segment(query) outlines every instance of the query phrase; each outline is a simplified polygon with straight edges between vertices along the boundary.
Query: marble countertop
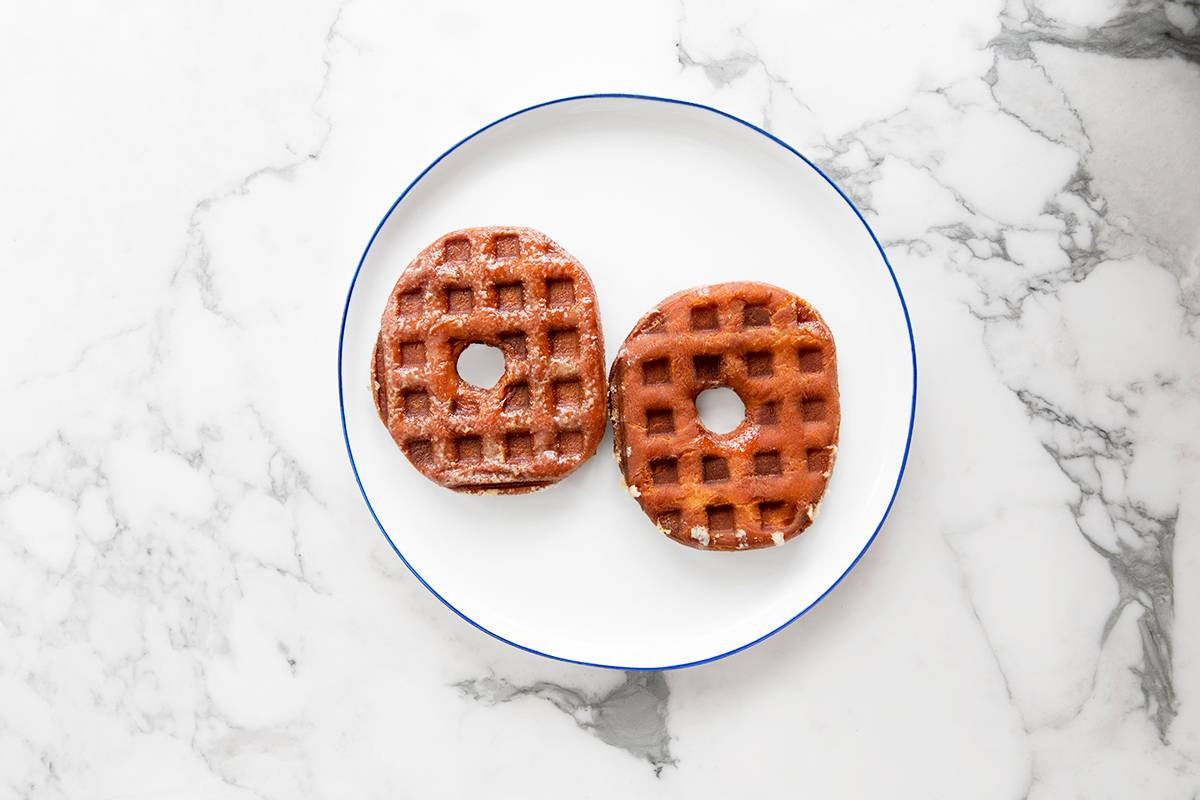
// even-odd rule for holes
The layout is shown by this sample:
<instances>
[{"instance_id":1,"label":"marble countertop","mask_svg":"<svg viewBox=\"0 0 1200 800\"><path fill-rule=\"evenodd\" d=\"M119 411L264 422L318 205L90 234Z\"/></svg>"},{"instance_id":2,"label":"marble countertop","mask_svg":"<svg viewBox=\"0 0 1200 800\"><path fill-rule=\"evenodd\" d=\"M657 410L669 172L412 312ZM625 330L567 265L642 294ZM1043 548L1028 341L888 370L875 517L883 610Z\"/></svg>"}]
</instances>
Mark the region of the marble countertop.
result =
<instances>
[{"instance_id":1,"label":"marble countertop","mask_svg":"<svg viewBox=\"0 0 1200 800\"><path fill-rule=\"evenodd\" d=\"M0 33L0 327L0 388L0 798L637 797L1197 798L1200 777L1200 6L1187 2L784 3L386 4L355 0L306 4L19 4ZM802 621L753 649L708 666L667 673L623 673L564 665L518 652L463 624L417 583L377 533L349 471L339 430L334 366L338 320L351 271L382 210L429 159L479 124L533 102L595 90L671 95L718 106L767 127L811 156L854 197L884 242L911 308L922 376L916 429L906 480L883 534L846 581Z\"/></svg>"}]
</instances>

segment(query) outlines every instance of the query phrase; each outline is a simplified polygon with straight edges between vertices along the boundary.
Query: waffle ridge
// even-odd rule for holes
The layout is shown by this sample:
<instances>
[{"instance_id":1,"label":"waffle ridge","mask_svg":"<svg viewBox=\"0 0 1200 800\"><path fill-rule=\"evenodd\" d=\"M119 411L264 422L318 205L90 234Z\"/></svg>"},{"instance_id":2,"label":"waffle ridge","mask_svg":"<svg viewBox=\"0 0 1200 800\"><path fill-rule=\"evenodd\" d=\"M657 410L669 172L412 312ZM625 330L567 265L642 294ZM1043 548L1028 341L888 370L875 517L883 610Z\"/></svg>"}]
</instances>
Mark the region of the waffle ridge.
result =
<instances>
[{"instance_id":1,"label":"waffle ridge","mask_svg":"<svg viewBox=\"0 0 1200 800\"><path fill-rule=\"evenodd\" d=\"M398 279L384 311L372 361L371 385L377 411L393 438L418 470L439 484L458 491L508 493L532 491L560 480L594 452L604 430L606 393L602 334L591 280L577 260L543 234L530 228L496 226L464 229L444 235L419 254ZM494 387L480 388L461 380L455 367L460 353L473 342L491 345L505 353L505 372Z\"/></svg>"},{"instance_id":2,"label":"waffle ridge","mask_svg":"<svg viewBox=\"0 0 1200 800\"><path fill-rule=\"evenodd\" d=\"M814 308L798 296L765 283L735 282L683 291L666 299L641 319L622 346L610 373L609 389L614 429L614 452L630 490L648 516L667 536L687 546L718 550L743 550L781 544L804 530L814 518L832 470L837 448L840 414L834 341L826 324ZM702 425L694 402L700 391L721 386L733 388L746 404L746 419L729 434L715 434Z\"/></svg>"}]
</instances>

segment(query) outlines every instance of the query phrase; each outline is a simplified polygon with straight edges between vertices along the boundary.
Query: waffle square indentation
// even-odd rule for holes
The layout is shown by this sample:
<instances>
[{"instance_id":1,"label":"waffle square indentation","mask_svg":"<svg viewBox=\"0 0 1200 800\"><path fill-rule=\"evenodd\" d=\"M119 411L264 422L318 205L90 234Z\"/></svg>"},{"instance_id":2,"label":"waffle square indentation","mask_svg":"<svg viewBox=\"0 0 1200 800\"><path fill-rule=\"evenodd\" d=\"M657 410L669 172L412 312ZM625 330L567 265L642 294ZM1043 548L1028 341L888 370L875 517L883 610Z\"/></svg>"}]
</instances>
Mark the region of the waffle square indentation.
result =
<instances>
[{"instance_id":1,"label":"waffle square indentation","mask_svg":"<svg viewBox=\"0 0 1200 800\"><path fill-rule=\"evenodd\" d=\"M466 238L455 238L445 242L443 250L444 262L461 262L469 259L471 249L469 240Z\"/></svg>"},{"instance_id":2,"label":"waffle square indentation","mask_svg":"<svg viewBox=\"0 0 1200 800\"><path fill-rule=\"evenodd\" d=\"M524 286L519 282L514 283L496 284L497 307L502 311L515 312L524 309Z\"/></svg>"},{"instance_id":3,"label":"waffle square indentation","mask_svg":"<svg viewBox=\"0 0 1200 800\"><path fill-rule=\"evenodd\" d=\"M696 379L703 382L718 380L720 376L721 360L721 355L697 355L693 357L693 366Z\"/></svg>"},{"instance_id":4,"label":"waffle square indentation","mask_svg":"<svg viewBox=\"0 0 1200 800\"><path fill-rule=\"evenodd\" d=\"M665 384L671 382L670 369L670 364L668 358L661 358L648 361L642 363L643 381L646 384Z\"/></svg>"},{"instance_id":5,"label":"waffle square indentation","mask_svg":"<svg viewBox=\"0 0 1200 800\"><path fill-rule=\"evenodd\" d=\"M473 308L474 303L472 290L468 287L462 287L455 286L446 288L447 308L449 314L465 314L470 312Z\"/></svg>"},{"instance_id":6,"label":"waffle square indentation","mask_svg":"<svg viewBox=\"0 0 1200 800\"><path fill-rule=\"evenodd\" d=\"M779 407L780 405L778 401L768 401L759 406L755 418L757 423L761 425L774 425L779 424Z\"/></svg>"},{"instance_id":7,"label":"waffle square indentation","mask_svg":"<svg viewBox=\"0 0 1200 800\"><path fill-rule=\"evenodd\" d=\"M556 451L561 455L568 455L572 456L581 455L583 451L584 440L582 432L577 430L566 430L558 433L555 446Z\"/></svg>"},{"instance_id":8,"label":"waffle square indentation","mask_svg":"<svg viewBox=\"0 0 1200 800\"><path fill-rule=\"evenodd\" d=\"M705 456L702 460L702 479L705 483L722 482L727 481L730 476L728 462L724 457L716 456Z\"/></svg>"},{"instance_id":9,"label":"waffle square indentation","mask_svg":"<svg viewBox=\"0 0 1200 800\"><path fill-rule=\"evenodd\" d=\"M455 460L461 463L478 463L482 461L482 441L480 436L465 436L457 438L454 443Z\"/></svg>"},{"instance_id":10,"label":"waffle square indentation","mask_svg":"<svg viewBox=\"0 0 1200 800\"><path fill-rule=\"evenodd\" d=\"M505 356L509 358L524 358L527 353L527 338L525 333L520 331L514 331L499 334L501 349Z\"/></svg>"},{"instance_id":11,"label":"waffle square indentation","mask_svg":"<svg viewBox=\"0 0 1200 800\"><path fill-rule=\"evenodd\" d=\"M582 404L583 398L582 384L577 378L556 381L552 385L552 392L555 410L561 412L577 409Z\"/></svg>"},{"instance_id":12,"label":"waffle square indentation","mask_svg":"<svg viewBox=\"0 0 1200 800\"><path fill-rule=\"evenodd\" d=\"M761 525L764 529L775 529L784 528L791 524L795 515L795 504L783 501L760 502L758 506L760 515Z\"/></svg>"},{"instance_id":13,"label":"waffle square indentation","mask_svg":"<svg viewBox=\"0 0 1200 800\"><path fill-rule=\"evenodd\" d=\"M577 358L579 351L579 334L576 329L550 330L549 339L551 356L557 358Z\"/></svg>"},{"instance_id":14,"label":"waffle square indentation","mask_svg":"<svg viewBox=\"0 0 1200 800\"><path fill-rule=\"evenodd\" d=\"M505 439L505 457L507 461L528 461L533 455L533 442L532 435L527 431L508 432Z\"/></svg>"},{"instance_id":15,"label":"waffle square indentation","mask_svg":"<svg viewBox=\"0 0 1200 800\"><path fill-rule=\"evenodd\" d=\"M572 306L575 302L575 290L574 281L569 279L551 279L546 282L546 289L547 305L551 308L562 308Z\"/></svg>"},{"instance_id":16,"label":"waffle square indentation","mask_svg":"<svg viewBox=\"0 0 1200 800\"><path fill-rule=\"evenodd\" d=\"M398 360L403 367L423 367L425 364L425 344L418 341L416 342L404 342L399 345L399 356Z\"/></svg>"},{"instance_id":17,"label":"waffle square indentation","mask_svg":"<svg viewBox=\"0 0 1200 800\"><path fill-rule=\"evenodd\" d=\"M397 307L399 315L406 316L414 316L418 315L423 311L424 305L424 294L423 287L402 293L398 297Z\"/></svg>"},{"instance_id":18,"label":"waffle square indentation","mask_svg":"<svg viewBox=\"0 0 1200 800\"><path fill-rule=\"evenodd\" d=\"M736 520L734 506L726 504L727 505L715 505L706 507L708 525L707 526L710 531L725 531L732 530L735 526Z\"/></svg>"},{"instance_id":19,"label":"waffle square indentation","mask_svg":"<svg viewBox=\"0 0 1200 800\"><path fill-rule=\"evenodd\" d=\"M492 242L493 256L498 259L516 257L520 255L520 240L518 235L514 234L500 234L495 237Z\"/></svg>"},{"instance_id":20,"label":"waffle square indentation","mask_svg":"<svg viewBox=\"0 0 1200 800\"><path fill-rule=\"evenodd\" d=\"M516 411L529 408L530 404L530 393L529 386L524 383L511 384L506 390L502 402L502 406L505 411Z\"/></svg>"},{"instance_id":21,"label":"waffle square indentation","mask_svg":"<svg viewBox=\"0 0 1200 800\"><path fill-rule=\"evenodd\" d=\"M428 440L411 440L406 443L405 449L411 461L418 466L427 467L431 465L433 461L433 452L432 443Z\"/></svg>"},{"instance_id":22,"label":"waffle square indentation","mask_svg":"<svg viewBox=\"0 0 1200 800\"><path fill-rule=\"evenodd\" d=\"M743 310L743 327L761 327L770 325L771 319L770 314L766 306L762 305L746 305Z\"/></svg>"},{"instance_id":23,"label":"waffle square indentation","mask_svg":"<svg viewBox=\"0 0 1200 800\"><path fill-rule=\"evenodd\" d=\"M780 455L778 451L767 451L754 454L754 471L756 475L779 475L782 471L782 467Z\"/></svg>"},{"instance_id":24,"label":"waffle square indentation","mask_svg":"<svg viewBox=\"0 0 1200 800\"><path fill-rule=\"evenodd\" d=\"M822 354L819 348L807 347L801 347L798 351L798 367L801 372L810 373L820 372L823 366L822 359Z\"/></svg>"},{"instance_id":25,"label":"waffle square indentation","mask_svg":"<svg viewBox=\"0 0 1200 800\"><path fill-rule=\"evenodd\" d=\"M719 326L719 319L716 306L700 306L692 308L690 312L690 322L692 330L716 330Z\"/></svg>"},{"instance_id":26,"label":"waffle square indentation","mask_svg":"<svg viewBox=\"0 0 1200 800\"><path fill-rule=\"evenodd\" d=\"M673 485L678 484L679 480L678 475L678 461L674 458L664 458L651 461L650 465L652 482L656 485Z\"/></svg>"},{"instance_id":27,"label":"waffle square indentation","mask_svg":"<svg viewBox=\"0 0 1200 800\"><path fill-rule=\"evenodd\" d=\"M745 359L746 367L748 376L752 378L764 378L774 375L773 354L769 351L756 351L745 353Z\"/></svg>"},{"instance_id":28,"label":"waffle square indentation","mask_svg":"<svg viewBox=\"0 0 1200 800\"><path fill-rule=\"evenodd\" d=\"M826 413L824 400L818 399L803 399L800 403L800 410L802 419L807 422L818 422L824 420Z\"/></svg>"},{"instance_id":29,"label":"waffle square indentation","mask_svg":"<svg viewBox=\"0 0 1200 800\"><path fill-rule=\"evenodd\" d=\"M648 409L646 413L646 430L648 435L668 435L675 432L674 411L669 408L656 408L654 409Z\"/></svg>"},{"instance_id":30,"label":"waffle square indentation","mask_svg":"<svg viewBox=\"0 0 1200 800\"><path fill-rule=\"evenodd\" d=\"M428 415L430 411L430 399L428 393L423 390L417 390L404 393L403 398L403 406L405 417L422 417Z\"/></svg>"}]
</instances>

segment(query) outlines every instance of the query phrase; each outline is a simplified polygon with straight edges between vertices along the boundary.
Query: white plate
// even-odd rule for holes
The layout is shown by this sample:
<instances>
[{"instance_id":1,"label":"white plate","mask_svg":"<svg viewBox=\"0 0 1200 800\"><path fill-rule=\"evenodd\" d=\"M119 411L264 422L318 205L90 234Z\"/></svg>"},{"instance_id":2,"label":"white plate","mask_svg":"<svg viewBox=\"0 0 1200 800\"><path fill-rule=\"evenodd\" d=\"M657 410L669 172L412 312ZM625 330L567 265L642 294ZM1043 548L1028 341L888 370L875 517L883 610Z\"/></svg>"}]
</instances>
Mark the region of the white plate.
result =
<instances>
[{"instance_id":1,"label":"white plate","mask_svg":"<svg viewBox=\"0 0 1200 800\"><path fill-rule=\"evenodd\" d=\"M790 147L749 123L704 106L659 98L605 95L562 99L516 112L470 135L427 168L391 207L365 250L347 296L339 349L339 386L346 442L356 477L380 528L415 575L449 607L477 627L518 647L564 660L623 668L666 668L689 665L730 654L770 635L809 609L844 576L870 544L890 508L906 459L915 402L915 356L904 300L886 259L861 215L827 178ZM465 496L439 488L411 467L376 416L368 386L369 362L385 299L401 271L422 248L449 229L485 225L525 225L544 231L582 262L595 283L609 361L638 317L668 295L683 288L738 279L765 281L792 290L814 303L833 331L838 349L842 419L839 453L820 515L805 533L782 547L736 553L701 552L674 543L658 532L625 491L611 452L611 430L595 456L557 486L524 496Z\"/></svg>"}]
</instances>

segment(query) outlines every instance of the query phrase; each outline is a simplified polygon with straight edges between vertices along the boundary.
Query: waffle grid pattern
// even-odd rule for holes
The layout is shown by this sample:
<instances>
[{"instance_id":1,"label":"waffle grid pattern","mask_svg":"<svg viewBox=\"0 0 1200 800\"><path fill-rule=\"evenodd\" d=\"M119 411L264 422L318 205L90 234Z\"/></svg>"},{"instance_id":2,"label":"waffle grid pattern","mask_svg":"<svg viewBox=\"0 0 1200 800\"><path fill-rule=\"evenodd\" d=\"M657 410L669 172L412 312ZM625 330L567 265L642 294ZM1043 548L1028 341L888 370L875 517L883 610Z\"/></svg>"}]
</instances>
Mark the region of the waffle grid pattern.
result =
<instances>
[{"instance_id":1,"label":"waffle grid pattern","mask_svg":"<svg viewBox=\"0 0 1200 800\"><path fill-rule=\"evenodd\" d=\"M376 403L389 430L415 466L437 482L460 490L520 491L551 483L569 472L593 452L603 430L605 393L602 342L591 283L576 262L547 238L530 229L470 229L445 236L421 254L399 279L386 309L375 358ZM496 346L505 354L505 373L494 388L477 388L459 379L455 365L460 352L473 342Z\"/></svg>"},{"instance_id":2,"label":"waffle grid pattern","mask_svg":"<svg viewBox=\"0 0 1200 800\"><path fill-rule=\"evenodd\" d=\"M780 289L760 284L726 284L674 296L644 318L622 348L612 381L619 461L645 512L671 537L690 545L723 549L747 549L781 543L809 525L827 482L836 450L839 416L834 343L826 325L806 302ZM747 419L732 432L718 436L702 426L694 399L704 388L732 387L746 403Z\"/></svg>"}]
</instances>

